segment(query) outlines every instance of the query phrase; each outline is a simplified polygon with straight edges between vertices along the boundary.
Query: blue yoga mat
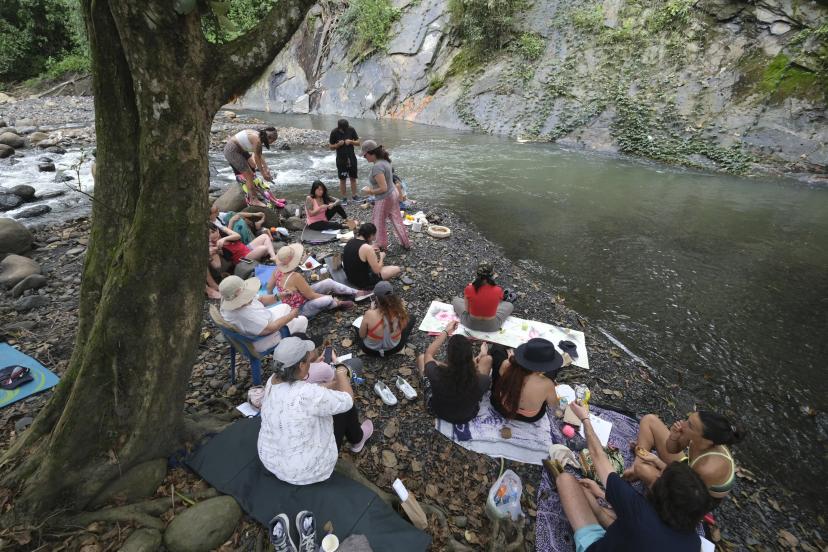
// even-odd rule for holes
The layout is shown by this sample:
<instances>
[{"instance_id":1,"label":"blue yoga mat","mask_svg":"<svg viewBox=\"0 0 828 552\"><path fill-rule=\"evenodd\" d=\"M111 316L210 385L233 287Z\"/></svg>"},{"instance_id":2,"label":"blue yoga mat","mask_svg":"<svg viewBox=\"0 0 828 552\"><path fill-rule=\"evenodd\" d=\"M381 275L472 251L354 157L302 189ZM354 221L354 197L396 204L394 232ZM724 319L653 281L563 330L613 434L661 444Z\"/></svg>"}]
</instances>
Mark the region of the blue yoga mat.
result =
<instances>
[{"instance_id":1,"label":"blue yoga mat","mask_svg":"<svg viewBox=\"0 0 828 552\"><path fill-rule=\"evenodd\" d=\"M0 369L13 365L19 365L28 367L34 380L13 390L0 389L0 408L4 407L34 394L39 393L55 386L59 381L58 376L41 365L38 361L14 348L6 343L1 343L0 348Z\"/></svg>"},{"instance_id":2,"label":"blue yoga mat","mask_svg":"<svg viewBox=\"0 0 828 552\"><path fill-rule=\"evenodd\" d=\"M267 283L274 272L275 272L276 268L274 265L266 265L260 264L255 267L254 272L255 277L259 279L262 285L258 294L262 295L266 294L266 287Z\"/></svg>"}]
</instances>

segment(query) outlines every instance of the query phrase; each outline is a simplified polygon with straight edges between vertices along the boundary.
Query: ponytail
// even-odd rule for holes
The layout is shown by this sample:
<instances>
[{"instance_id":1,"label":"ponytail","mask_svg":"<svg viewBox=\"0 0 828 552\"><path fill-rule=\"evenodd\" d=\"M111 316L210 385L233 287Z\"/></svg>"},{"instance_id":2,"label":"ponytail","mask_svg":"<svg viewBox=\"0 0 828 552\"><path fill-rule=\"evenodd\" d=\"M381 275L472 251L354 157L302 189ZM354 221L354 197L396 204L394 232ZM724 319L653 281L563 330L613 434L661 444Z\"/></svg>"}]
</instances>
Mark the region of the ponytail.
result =
<instances>
[{"instance_id":1,"label":"ponytail","mask_svg":"<svg viewBox=\"0 0 828 552\"><path fill-rule=\"evenodd\" d=\"M381 145L374 149L370 153L374 155L379 159L384 160L390 163L391 161L390 155L388 151Z\"/></svg>"},{"instance_id":2,"label":"ponytail","mask_svg":"<svg viewBox=\"0 0 828 552\"><path fill-rule=\"evenodd\" d=\"M259 130L258 135L260 141L265 148L270 149L270 141L268 137L268 133L274 133L278 138L278 130L274 127L270 126Z\"/></svg>"},{"instance_id":3,"label":"ponytail","mask_svg":"<svg viewBox=\"0 0 828 552\"><path fill-rule=\"evenodd\" d=\"M711 441L716 445L732 445L742 441L746 434L744 429L734 424L722 415L711 411L698 411L699 418L702 422L703 428L702 436Z\"/></svg>"}]
</instances>

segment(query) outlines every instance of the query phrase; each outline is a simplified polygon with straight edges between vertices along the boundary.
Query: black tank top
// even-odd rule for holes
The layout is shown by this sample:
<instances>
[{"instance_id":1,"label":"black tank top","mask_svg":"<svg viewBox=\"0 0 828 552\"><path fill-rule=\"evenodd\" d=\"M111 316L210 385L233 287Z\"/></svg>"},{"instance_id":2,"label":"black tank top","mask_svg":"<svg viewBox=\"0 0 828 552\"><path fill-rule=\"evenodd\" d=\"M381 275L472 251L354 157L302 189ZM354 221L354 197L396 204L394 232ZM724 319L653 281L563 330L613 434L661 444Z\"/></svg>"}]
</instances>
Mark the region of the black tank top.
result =
<instances>
[{"instance_id":1,"label":"black tank top","mask_svg":"<svg viewBox=\"0 0 828 552\"><path fill-rule=\"evenodd\" d=\"M361 288L368 288L372 287L371 276L373 272L368 262L361 260L359 256L359 251L362 245L366 245L366 241L358 238L353 238L344 247L342 259L344 270L349 281L354 285Z\"/></svg>"}]
</instances>

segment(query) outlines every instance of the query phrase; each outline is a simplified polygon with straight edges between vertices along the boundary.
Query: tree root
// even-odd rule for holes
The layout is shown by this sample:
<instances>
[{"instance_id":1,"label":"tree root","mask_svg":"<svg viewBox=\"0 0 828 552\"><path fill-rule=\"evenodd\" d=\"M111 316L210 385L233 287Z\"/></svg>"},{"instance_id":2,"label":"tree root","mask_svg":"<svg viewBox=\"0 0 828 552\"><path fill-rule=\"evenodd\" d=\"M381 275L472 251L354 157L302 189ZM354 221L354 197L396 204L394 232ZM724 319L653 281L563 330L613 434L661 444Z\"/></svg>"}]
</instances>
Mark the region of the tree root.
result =
<instances>
[{"instance_id":1,"label":"tree root","mask_svg":"<svg viewBox=\"0 0 828 552\"><path fill-rule=\"evenodd\" d=\"M172 504L170 498L160 498L123 506L107 508L90 512L83 512L65 520L67 525L80 526L84 527L96 521L107 522L133 522L145 527L154 528L163 531L165 523L157 517L171 508Z\"/></svg>"},{"instance_id":2,"label":"tree root","mask_svg":"<svg viewBox=\"0 0 828 552\"><path fill-rule=\"evenodd\" d=\"M207 435L221 432L230 422L214 416L204 416L184 415L181 433L181 439L186 442L197 442Z\"/></svg>"},{"instance_id":3,"label":"tree root","mask_svg":"<svg viewBox=\"0 0 828 552\"><path fill-rule=\"evenodd\" d=\"M502 552L511 552L524 549L524 536L523 532L525 524L525 518L521 517L516 523L508 518L503 520L497 519L493 519L492 535L488 549L492 551ZM514 536L511 541L507 542L507 540L512 533Z\"/></svg>"}]
</instances>

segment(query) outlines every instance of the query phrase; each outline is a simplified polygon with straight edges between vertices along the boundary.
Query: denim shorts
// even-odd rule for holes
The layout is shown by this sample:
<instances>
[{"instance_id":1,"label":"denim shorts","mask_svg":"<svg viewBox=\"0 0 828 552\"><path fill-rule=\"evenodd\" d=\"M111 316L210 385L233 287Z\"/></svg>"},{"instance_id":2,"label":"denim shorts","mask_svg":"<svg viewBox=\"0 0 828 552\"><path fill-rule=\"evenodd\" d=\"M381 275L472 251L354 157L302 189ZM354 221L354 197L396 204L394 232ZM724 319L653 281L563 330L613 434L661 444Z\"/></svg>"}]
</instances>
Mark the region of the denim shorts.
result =
<instances>
[{"instance_id":1,"label":"denim shorts","mask_svg":"<svg viewBox=\"0 0 828 552\"><path fill-rule=\"evenodd\" d=\"M585 552L594 543L604 537L606 531L598 524L592 524L579 528L574 534L576 552Z\"/></svg>"}]
</instances>

